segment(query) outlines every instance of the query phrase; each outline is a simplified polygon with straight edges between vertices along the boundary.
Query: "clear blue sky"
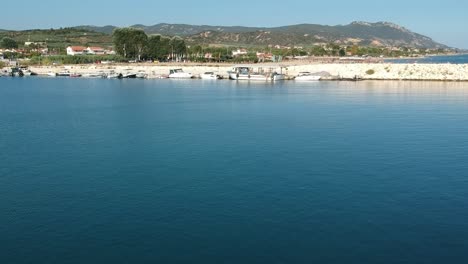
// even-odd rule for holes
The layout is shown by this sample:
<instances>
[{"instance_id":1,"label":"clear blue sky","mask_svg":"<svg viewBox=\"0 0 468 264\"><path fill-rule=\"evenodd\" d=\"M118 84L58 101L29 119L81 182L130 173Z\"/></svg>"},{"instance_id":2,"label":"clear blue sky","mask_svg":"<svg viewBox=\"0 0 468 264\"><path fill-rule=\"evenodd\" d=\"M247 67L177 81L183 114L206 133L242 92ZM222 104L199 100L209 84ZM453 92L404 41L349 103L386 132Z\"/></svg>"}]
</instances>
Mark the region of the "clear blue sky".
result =
<instances>
[{"instance_id":1,"label":"clear blue sky","mask_svg":"<svg viewBox=\"0 0 468 264\"><path fill-rule=\"evenodd\" d=\"M329 24L327 25L347 24L356 20L373 22L380 21L387 21L397 23L414 31L431 37L435 40L451 46L468 49L468 1L462 0L453 0L437 1L433 0L421 1L399 0L387 1L365 0L343 1L339 0L331 1L287 0L283 1L245 0L190 0L168 0L146 1L136 0L128 1L94 0L68 1L44 0L40 1L22 0L20 5L18 1L4 1L0 7L1 14L0 29L21 29L61 27L81 25L107 25L126 26L136 24L152 25L163 22L176 23L219 25L266 26L278 26L302 23Z\"/></svg>"}]
</instances>

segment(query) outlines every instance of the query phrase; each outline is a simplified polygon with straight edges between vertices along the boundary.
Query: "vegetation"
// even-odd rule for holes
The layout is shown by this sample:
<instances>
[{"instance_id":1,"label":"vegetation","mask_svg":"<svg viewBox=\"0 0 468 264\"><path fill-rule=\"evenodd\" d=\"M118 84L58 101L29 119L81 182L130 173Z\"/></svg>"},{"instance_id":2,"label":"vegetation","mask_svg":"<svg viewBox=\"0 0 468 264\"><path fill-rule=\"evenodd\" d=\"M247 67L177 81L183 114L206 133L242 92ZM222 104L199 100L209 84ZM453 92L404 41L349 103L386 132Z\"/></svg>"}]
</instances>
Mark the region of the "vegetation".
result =
<instances>
[{"instance_id":1,"label":"vegetation","mask_svg":"<svg viewBox=\"0 0 468 264\"><path fill-rule=\"evenodd\" d=\"M29 42L44 43L47 48L49 48L49 52L56 54L66 54L66 47L75 45L86 46L97 46L108 47L112 46L112 36L107 34L90 31L81 29L65 28L59 29L37 30L15 31L4 31L0 32L0 39L7 37L14 39L20 48L25 48L27 47L22 47L25 42Z\"/></svg>"},{"instance_id":2,"label":"vegetation","mask_svg":"<svg viewBox=\"0 0 468 264\"><path fill-rule=\"evenodd\" d=\"M131 58L140 60L144 50L147 45L148 37L144 31L142 30L131 28L116 28L113 33L113 43L117 53L125 58Z\"/></svg>"},{"instance_id":3,"label":"vegetation","mask_svg":"<svg viewBox=\"0 0 468 264\"><path fill-rule=\"evenodd\" d=\"M18 48L18 43L13 39L9 37L5 37L1 39L0 43L0 47L7 49L11 49Z\"/></svg>"},{"instance_id":4,"label":"vegetation","mask_svg":"<svg viewBox=\"0 0 468 264\"><path fill-rule=\"evenodd\" d=\"M104 56L96 55L80 55L74 56L60 55L55 56L38 56L32 57L29 63L36 65L42 65L65 64L84 64L99 63L103 61L123 62L126 61L123 57L116 55L102 55Z\"/></svg>"},{"instance_id":5,"label":"vegetation","mask_svg":"<svg viewBox=\"0 0 468 264\"><path fill-rule=\"evenodd\" d=\"M371 75L375 74L375 70L371 69L370 69L367 71L366 72L367 75Z\"/></svg>"},{"instance_id":6,"label":"vegetation","mask_svg":"<svg viewBox=\"0 0 468 264\"><path fill-rule=\"evenodd\" d=\"M149 37L141 29L127 28L120 28L114 30L113 36L114 46L118 54L127 59L134 59L139 61L143 59L161 60L165 60L169 59L174 60L180 60L186 57L187 49L185 42L182 38L176 37L171 38L163 37L158 35Z\"/></svg>"},{"instance_id":7,"label":"vegetation","mask_svg":"<svg viewBox=\"0 0 468 264\"><path fill-rule=\"evenodd\" d=\"M264 29L258 29L254 32L249 28L226 27L222 30L218 28L202 26L198 27L186 27L189 25L178 25L170 30L184 37L179 37L156 35L147 35L148 32L155 32L161 29L167 29L162 33L169 34L168 28L163 25L152 28L139 25L132 28L126 28L116 29L112 26L106 27L105 31L113 30L113 34L94 32L100 28L89 27L42 30L12 31L0 31L0 47L4 49L19 48L19 53L4 52L5 59L30 59L30 63L57 63L61 64L92 63L105 60L116 62L134 60L180 61L207 62L231 62L235 63L267 61L273 57L276 61L301 56L327 57L348 56L371 57L401 57L418 56L430 54L442 54L448 51L444 49L435 49L403 47L392 47L385 43L381 47L367 42L354 43L335 41L329 38L313 39L315 35L305 33L315 28L311 25L295 26L273 29L269 32ZM89 55L83 56L66 56L66 46L99 46L105 48L113 47L119 56L98 57ZM233 57L233 51L245 47L249 54ZM374 25L384 31L387 25ZM353 31L361 25L355 24L352 27ZM257 58L257 52L265 54ZM305 43L300 46L294 46L299 43ZM391 35L396 32L386 32Z\"/></svg>"}]
</instances>

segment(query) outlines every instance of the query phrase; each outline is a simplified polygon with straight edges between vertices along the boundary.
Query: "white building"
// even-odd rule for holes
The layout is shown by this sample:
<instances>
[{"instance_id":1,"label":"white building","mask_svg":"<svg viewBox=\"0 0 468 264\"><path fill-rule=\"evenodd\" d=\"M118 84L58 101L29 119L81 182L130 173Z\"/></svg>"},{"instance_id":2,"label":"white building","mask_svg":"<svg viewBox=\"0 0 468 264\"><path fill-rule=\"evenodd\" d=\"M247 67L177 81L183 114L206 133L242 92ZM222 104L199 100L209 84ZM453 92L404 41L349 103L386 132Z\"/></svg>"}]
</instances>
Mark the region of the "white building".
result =
<instances>
[{"instance_id":1,"label":"white building","mask_svg":"<svg viewBox=\"0 0 468 264\"><path fill-rule=\"evenodd\" d=\"M238 56L247 55L248 53L249 52L245 49L237 49L239 50L232 51L232 55L235 57Z\"/></svg>"},{"instance_id":2,"label":"white building","mask_svg":"<svg viewBox=\"0 0 468 264\"><path fill-rule=\"evenodd\" d=\"M106 54L106 50L100 47L89 47L87 48L86 48L85 52L86 54L95 55L102 55Z\"/></svg>"},{"instance_id":3,"label":"white building","mask_svg":"<svg viewBox=\"0 0 468 264\"><path fill-rule=\"evenodd\" d=\"M86 48L81 46L70 46L68 47L67 48L67 55L73 56L76 55L81 55L85 53Z\"/></svg>"}]
</instances>

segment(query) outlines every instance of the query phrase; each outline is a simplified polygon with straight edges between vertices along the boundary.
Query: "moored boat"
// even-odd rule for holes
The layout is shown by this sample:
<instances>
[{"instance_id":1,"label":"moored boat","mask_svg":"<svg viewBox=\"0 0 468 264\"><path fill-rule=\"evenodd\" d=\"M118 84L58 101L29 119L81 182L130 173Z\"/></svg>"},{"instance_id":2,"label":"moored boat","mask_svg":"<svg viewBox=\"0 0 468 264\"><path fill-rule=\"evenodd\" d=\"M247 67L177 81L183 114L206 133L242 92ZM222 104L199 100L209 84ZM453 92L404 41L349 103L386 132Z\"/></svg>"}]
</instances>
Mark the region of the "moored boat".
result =
<instances>
[{"instance_id":1,"label":"moored boat","mask_svg":"<svg viewBox=\"0 0 468 264\"><path fill-rule=\"evenodd\" d=\"M287 76L282 73L285 67L281 65L242 65L238 66L235 66L232 71L228 71L229 79L234 80L239 80L260 81L276 81L285 80Z\"/></svg>"},{"instance_id":2,"label":"moored boat","mask_svg":"<svg viewBox=\"0 0 468 264\"><path fill-rule=\"evenodd\" d=\"M201 73L200 78L203 79L210 80L214 80L221 79L221 76L216 74L213 72L206 72L202 74Z\"/></svg>"},{"instance_id":3,"label":"moored boat","mask_svg":"<svg viewBox=\"0 0 468 264\"><path fill-rule=\"evenodd\" d=\"M193 78L193 75L191 73L187 73L185 72L181 69L171 69L169 74L169 78L178 79L189 79Z\"/></svg>"},{"instance_id":4,"label":"moored boat","mask_svg":"<svg viewBox=\"0 0 468 264\"><path fill-rule=\"evenodd\" d=\"M295 78L296 81L319 81L322 77L321 75L311 74L313 73L307 72L300 72Z\"/></svg>"},{"instance_id":5,"label":"moored boat","mask_svg":"<svg viewBox=\"0 0 468 264\"><path fill-rule=\"evenodd\" d=\"M71 75L72 74L68 71L65 71L57 73L56 72L56 76L59 77L70 77Z\"/></svg>"},{"instance_id":6,"label":"moored boat","mask_svg":"<svg viewBox=\"0 0 468 264\"><path fill-rule=\"evenodd\" d=\"M254 68L246 66L237 66L239 67L234 67L233 71L228 72L230 80L249 80L266 81L268 80L267 76L264 74L259 73L254 71Z\"/></svg>"},{"instance_id":7,"label":"moored boat","mask_svg":"<svg viewBox=\"0 0 468 264\"><path fill-rule=\"evenodd\" d=\"M145 73L147 72L142 71L138 71L140 72L136 73L136 78L139 78L144 79L148 78L148 74Z\"/></svg>"},{"instance_id":8,"label":"moored boat","mask_svg":"<svg viewBox=\"0 0 468 264\"><path fill-rule=\"evenodd\" d=\"M122 73L122 78L129 79L133 79L137 78L137 74L135 73L124 73L123 75Z\"/></svg>"}]
</instances>

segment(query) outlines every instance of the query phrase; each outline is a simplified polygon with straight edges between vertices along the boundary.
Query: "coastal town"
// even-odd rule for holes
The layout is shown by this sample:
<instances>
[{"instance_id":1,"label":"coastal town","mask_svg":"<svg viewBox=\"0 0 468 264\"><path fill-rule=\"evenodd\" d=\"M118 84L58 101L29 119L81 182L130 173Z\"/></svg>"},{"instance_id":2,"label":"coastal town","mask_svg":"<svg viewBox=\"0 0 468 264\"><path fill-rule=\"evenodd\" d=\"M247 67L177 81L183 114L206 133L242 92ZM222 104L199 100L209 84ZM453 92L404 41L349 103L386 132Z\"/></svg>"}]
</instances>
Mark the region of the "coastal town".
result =
<instances>
[{"instance_id":1,"label":"coastal town","mask_svg":"<svg viewBox=\"0 0 468 264\"><path fill-rule=\"evenodd\" d=\"M417 60L430 56L459 54L460 52L453 49L392 46L362 46L351 43L316 43L310 46L270 44L263 46L240 47L190 43L180 37L166 37L158 35L148 35L141 30L130 28L114 29L113 36L102 45L75 45L61 46L53 45L45 39L33 42L29 38L23 44L10 37L3 37L0 42L0 60L1 76L19 77L37 75L50 77L97 78L145 78L149 79L180 78L219 79L270 81L291 80L323 81L328 80L431 80L468 81L468 70L465 64L428 64ZM85 37L92 33L77 31ZM64 29L64 32L76 32L76 30Z\"/></svg>"}]
</instances>

